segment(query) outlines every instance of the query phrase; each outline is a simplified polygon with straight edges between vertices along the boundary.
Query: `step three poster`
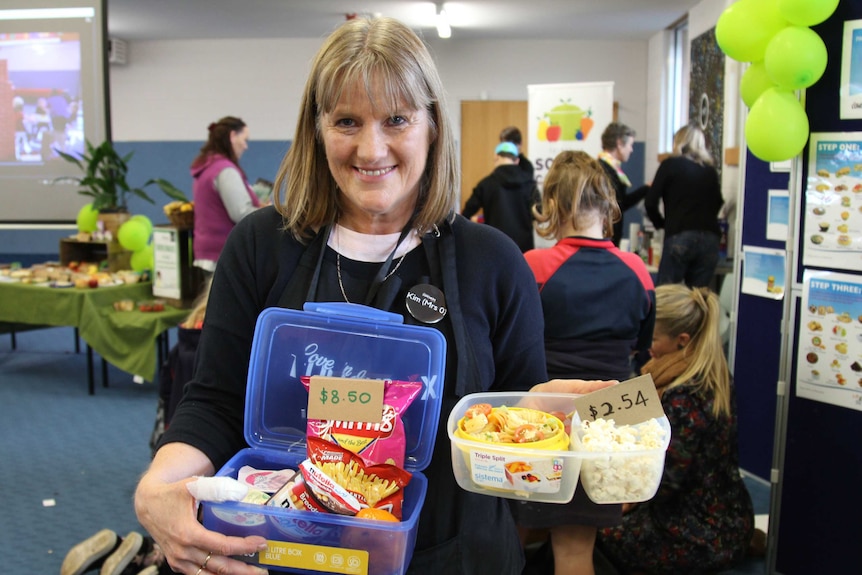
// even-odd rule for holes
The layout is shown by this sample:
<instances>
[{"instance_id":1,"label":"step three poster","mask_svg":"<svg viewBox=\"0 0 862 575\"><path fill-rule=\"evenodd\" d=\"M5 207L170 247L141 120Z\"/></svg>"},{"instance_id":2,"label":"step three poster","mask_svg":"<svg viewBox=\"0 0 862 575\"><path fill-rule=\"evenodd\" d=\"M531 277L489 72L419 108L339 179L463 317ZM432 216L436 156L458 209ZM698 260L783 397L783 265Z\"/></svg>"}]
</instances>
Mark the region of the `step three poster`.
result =
<instances>
[{"instance_id":1,"label":"step three poster","mask_svg":"<svg viewBox=\"0 0 862 575\"><path fill-rule=\"evenodd\" d=\"M797 355L797 396L862 411L862 276L825 271L806 270L803 275L803 296L800 317Z\"/></svg>"},{"instance_id":2,"label":"step three poster","mask_svg":"<svg viewBox=\"0 0 862 575\"><path fill-rule=\"evenodd\" d=\"M858 271L862 271L862 132L842 133L813 133L811 137L805 202L803 250L803 265Z\"/></svg>"}]
</instances>

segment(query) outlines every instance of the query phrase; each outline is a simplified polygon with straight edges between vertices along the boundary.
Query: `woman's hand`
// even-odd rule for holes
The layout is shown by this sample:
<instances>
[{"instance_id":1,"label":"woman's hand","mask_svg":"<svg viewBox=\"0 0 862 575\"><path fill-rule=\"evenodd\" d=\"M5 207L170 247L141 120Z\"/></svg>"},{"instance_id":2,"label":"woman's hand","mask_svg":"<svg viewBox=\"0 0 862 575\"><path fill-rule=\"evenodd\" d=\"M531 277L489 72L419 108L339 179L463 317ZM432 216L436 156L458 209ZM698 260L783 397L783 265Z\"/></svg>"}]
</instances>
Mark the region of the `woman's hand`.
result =
<instances>
[{"instance_id":1,"label":"woman's hand","mask_svg":"<svg viewBox=\"0 0 862 575\"><path fill-rule=\"evenodd\" d=\"M211 464L203 453L185 444L168 444L159 450L152 464L139 483L135 495L135 509L139 521L160 547L173 570L187 575L225 574L242 575L265 575L268 571L229 557L256 553L267 548L266 540L262 536L230 537L207 530L196 519L197 503L187 489L187 483L194 480L193 475L209 475L213 472Z\"/></svg>"},{"instance_id":2,"label":"woman's hand","mask_svg":"<svg viewBox=\"0 0 862 575\"><path fill-rule=\"evenodd\" d=\"M530 391L544 393L558 393L587 394L620 383L616 380L591 380L569 379L554 379L544 383L535 385Z\"/></svg>"}]
</instances>

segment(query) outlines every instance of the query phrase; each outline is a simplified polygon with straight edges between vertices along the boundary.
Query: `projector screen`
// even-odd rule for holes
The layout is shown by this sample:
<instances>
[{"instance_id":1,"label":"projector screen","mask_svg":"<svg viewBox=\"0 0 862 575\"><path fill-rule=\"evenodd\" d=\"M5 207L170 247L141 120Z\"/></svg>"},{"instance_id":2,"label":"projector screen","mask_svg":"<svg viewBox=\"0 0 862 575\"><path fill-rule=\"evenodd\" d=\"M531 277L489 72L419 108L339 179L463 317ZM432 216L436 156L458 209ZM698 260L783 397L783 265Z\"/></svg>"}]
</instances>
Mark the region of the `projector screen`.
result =
<instances>
[{"instance_id":1,"label":"projector screen","mask_svg":"<svg viewBox=\"0 0 862 575\"><path fill-rule=\"evenodd\" d=\"M106 0L4 0L0 6L0 224L39 224L73 222L80 207L89 202L88 198L79 194L74 183L54 183L58 177L82 175L77 167L59 157L58 150L77 155L83 153L85 140L97 145L110 137L108 86L107 81Z\"/></svg>"}]
</instances>

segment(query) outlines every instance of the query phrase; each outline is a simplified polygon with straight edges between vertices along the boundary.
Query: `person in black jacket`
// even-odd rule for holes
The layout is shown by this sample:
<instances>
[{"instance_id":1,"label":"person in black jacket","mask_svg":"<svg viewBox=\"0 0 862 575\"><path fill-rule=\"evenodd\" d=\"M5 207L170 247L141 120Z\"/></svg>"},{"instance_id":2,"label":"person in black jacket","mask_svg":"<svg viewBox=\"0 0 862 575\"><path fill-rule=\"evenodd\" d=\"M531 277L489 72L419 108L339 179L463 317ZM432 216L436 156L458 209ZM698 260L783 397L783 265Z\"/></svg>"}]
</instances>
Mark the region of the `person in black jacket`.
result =
<instances>
[{"instance_id":1,"label":"person in black jacket","mask_svg":"<svg viewBox=\"0 0 862 575\"><path fill-rule=\"evenodd\" d=\"M621 165L628 160L632 153L635 131L627 125L617 122L613 122L604 129L601 139L603 149L598 157L615 190L616 199L622 214L636 205L646 196L649 186L642 186L630 193L626 193L632 183L623 171ZM622 218L613 224L613 243L618 247L623 235L623 223Z\"/></svg>"},{"instance_id":2,"label":"person in black jacket","mask_svg":"<svg viewBox=\"0 0 862 575\"><path fill-rule=\"evenodd\" d=\"M519 168L518 151L515 145L509 142L502 142L495 149L495 167L493 172L480 181L467 201L462 212L463 217L472 218L482 208L484 216L484 222L504 232L518 245L523 252L534 248L532 206L538 202L538 195L535 183L524 171Z\"/></svg>"},{"instance_id":3,"label":"person in black jacket","mask_svg":"<svg viewBox=\"0 0 862 575\"><path fill-rule=\"evenodd\" d=\"M500 143L509 142L515 144L518 150L518 167L528 175L530 179L534 179L534 167L532 163L522 152L522 135L520 129L515 126L508 126L501 131L499 138Z\"/></svg>"},{"instance_id":4,"label":"person in black jacket","mask_svg":"<svg viewBox=\"0 0 862 575\"><path fill-rule=\"evenodd\" d=\"M707 287L711 285L719 259L721 230L717 218L724 201L721 192L719 177L702 131L694 126L685 126L675 133L673 144L673 154L660 164L645 202L647 214L657 229L664 229L664 238L658 274L657 285L682 282L691 287ZM664 214L659 211L659 201L663 202Z\"/></svg>"}]
</instances>

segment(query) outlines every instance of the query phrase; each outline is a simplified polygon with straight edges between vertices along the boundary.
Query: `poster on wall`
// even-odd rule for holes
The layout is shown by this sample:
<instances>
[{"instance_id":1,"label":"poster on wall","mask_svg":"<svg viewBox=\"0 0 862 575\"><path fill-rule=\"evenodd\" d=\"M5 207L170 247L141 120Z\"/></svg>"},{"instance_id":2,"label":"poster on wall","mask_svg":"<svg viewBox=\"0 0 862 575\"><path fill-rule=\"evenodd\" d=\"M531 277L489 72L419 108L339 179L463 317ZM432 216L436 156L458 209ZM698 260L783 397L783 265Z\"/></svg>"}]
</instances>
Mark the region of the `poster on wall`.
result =
<instances>
[{"instance_id":1,"label":"poster on wall","mask_svg":"<svg viewBox=\"0 0 862 575\"><path fill-rule=\"evenodd\" d=\"M862 276L827 271L805 270L803 277L803 294L798 337L796 390L797 396L813 400L862 411Z\"/></svg>"},{"instance_id":2,"label":"poster on wall","mask_svg":"<svg viewBox=\"0 0 862 575\"><path fill-rule=\"evenodd\" d=\"M528 147L530 158L534 165L536 181L540 186L555 156L565 150L582 150L595 158L601 150L601 135L607 125L613 121L613 82L528 85Z\"/></svg>"},{"instance_id":3,"label":"poster on wall","mask_svg":"<svg viewBox=\"0 0 862 575\"><path fill-rule=\"evenodd\" d=\"M766 230L766 239L778 241L787 241L790 212L790 203L789 192L786 190L768 190L768 197L767 221Z\"/></svg>"},{"instance_id":4,"label":"poster on wall","mask_svg":"<svg viewBox=\"0 0 862 575\"><path fill-rule=\"evenodd\" d=\"M715 166L721 176L723 145L725 56L716 41L715 27L691 40L691 52L689 90L689 118L703 131L707 138L707 143L713 157Z\"/></svg>"},{"instance_id":5,"label":"poster on wall","mask_svg":"<svg viewBox=\"0 0 862 575\"><path fill-rule=\"evenodd\" d=\"M840 92L840 119L855 119L862 118L862 20L852 20L844 22L844 31L841 69Z\"/></svg>"},{"instance_id":6,"label":"poster on wall","mask_svg":"<svg viewBox=\"0 0 862 575\"><path fill-rule=\"evenodd\" d=\"M743 276L741 288L742 293L766 298L779 300L783 298L785 290L785 270L786 254L784 250L770 249L752 246L743 246Z\"/></svg>"},{"instance_id":7,"label":"poster on wall","mask_svg":"<svg viewBox=\"0 0 862 575\"><path fill-rule=\"evenodd\" d=\"M862 132L842 133L811 133L808 164L808 178L805 194L805 213L803 235L803 265L855 271L862 271Z\"/></svg>"}]
</instances>

